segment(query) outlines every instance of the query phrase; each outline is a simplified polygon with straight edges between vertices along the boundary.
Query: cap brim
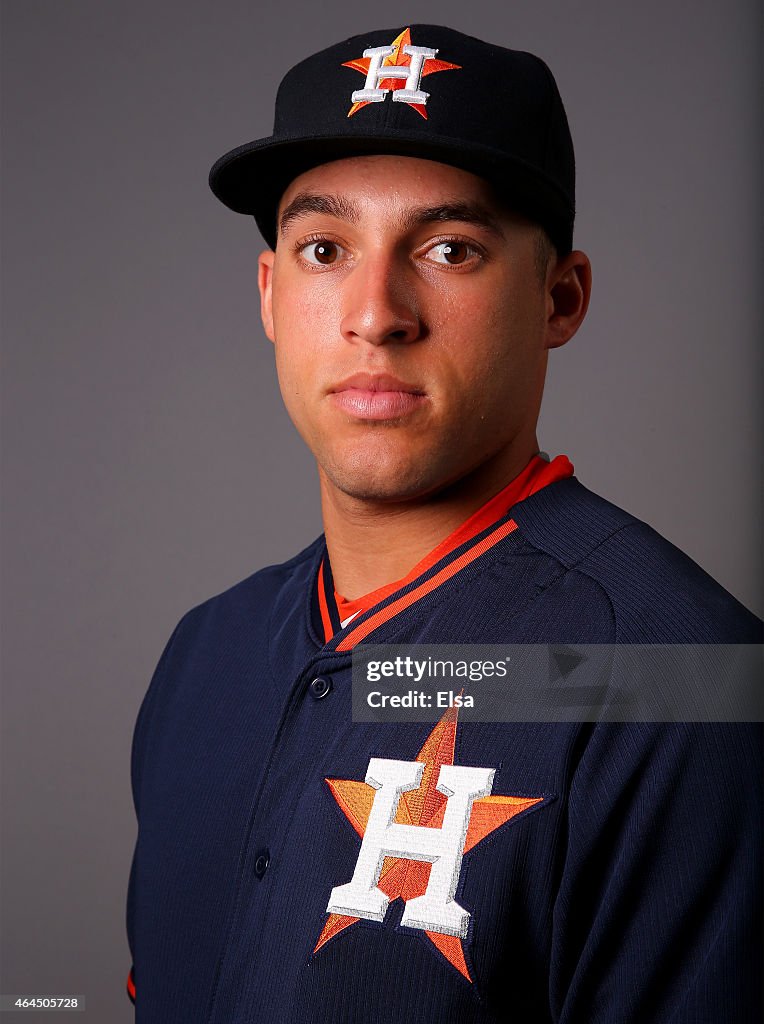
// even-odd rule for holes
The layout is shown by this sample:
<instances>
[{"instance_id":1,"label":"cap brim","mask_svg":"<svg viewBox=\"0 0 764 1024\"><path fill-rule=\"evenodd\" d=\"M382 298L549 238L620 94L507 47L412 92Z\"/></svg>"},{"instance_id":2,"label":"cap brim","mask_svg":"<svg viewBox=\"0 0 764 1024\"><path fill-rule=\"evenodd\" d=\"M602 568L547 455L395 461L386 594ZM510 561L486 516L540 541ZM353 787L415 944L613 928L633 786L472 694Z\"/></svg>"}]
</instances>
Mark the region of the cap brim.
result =
<instances>
[{"instance_id":1,"label":"cap brim","mask_svg":"<svg viewBox=\"0 0 764 1024\"><path fill-rule=\"evenodd\" d=\"M543 225L558 248L570 248L573 218L572 204L556 183L540 174L539 170L498 150L472 143L467 149L462 142L450 138L388 129L385 135L318 137L269 137L240 146L221 157L210 170L209 184L216 197L234 212L253 215L268 245L275 249L277 234L277 214L279 201L289 184L302 173L321 164L348 157L378 154L409 156L437 161L475 173L491 182L512 209Z\"/></svg>"}]
</instances>

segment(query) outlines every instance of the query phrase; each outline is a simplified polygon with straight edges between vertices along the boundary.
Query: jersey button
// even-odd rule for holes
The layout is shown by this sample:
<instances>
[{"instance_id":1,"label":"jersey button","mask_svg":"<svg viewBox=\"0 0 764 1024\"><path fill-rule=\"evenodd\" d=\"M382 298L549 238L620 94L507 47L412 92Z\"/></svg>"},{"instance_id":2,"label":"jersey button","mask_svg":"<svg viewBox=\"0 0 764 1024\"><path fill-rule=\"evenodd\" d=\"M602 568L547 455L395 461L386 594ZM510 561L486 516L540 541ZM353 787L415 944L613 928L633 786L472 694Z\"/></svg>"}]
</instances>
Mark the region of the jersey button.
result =
<instances>
[{"instance_id":1,"label":"jersey button","mask_svg":"<svg viewBox=\"0 0 764 1024\"><path fill-rule=\"evenodd\" d=\"M309 689L312 697L317 700L324 698L330 691L332 687L331 680L328 678L319 676L312 680Z\"/></svg>"},{"instance_id":2,"label":"jersey button","mask_svg":"<svg viewBox=\"0 0 764 1024\"><path fill-rule=\"evenodd\" d=\"M262 878L267 870L270 860L270 855L268 849L263 849L257 852L254 864L254 872L257 878Z\"/></svg>"}]
</instances>

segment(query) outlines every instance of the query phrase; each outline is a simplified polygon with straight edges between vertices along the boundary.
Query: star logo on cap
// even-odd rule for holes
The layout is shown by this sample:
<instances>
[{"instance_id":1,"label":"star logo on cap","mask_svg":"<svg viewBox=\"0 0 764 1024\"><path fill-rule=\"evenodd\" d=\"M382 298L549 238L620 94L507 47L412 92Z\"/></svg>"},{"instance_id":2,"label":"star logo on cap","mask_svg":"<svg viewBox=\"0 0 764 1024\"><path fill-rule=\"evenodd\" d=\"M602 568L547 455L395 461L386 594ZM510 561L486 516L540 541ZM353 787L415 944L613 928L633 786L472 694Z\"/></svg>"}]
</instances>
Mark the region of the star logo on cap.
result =
<instances>
[{"instance_id":1,"label":"star logo on cap","mask_svg":"<svg viewBox=\"0 0 764 1024\"><path fill-rule=\"evenodd\" d=\"M496 830L535 807L545 806L548 796L491 795L495 769L466 767L453 764L458 712L454 706L437 723L412 762L372 758L365 781L329 778L325 780L338 806L362 842L352 880L332 890L327 908L328 916L313 953L362 918L383 922L389 902L401 898L406 905L400 925L422 931L442 956L469 982L473 982L462 944L467 935L470 912L454 899L463 857Z\"/></svg>"},{"instance_id":2,"label":"star logo on cap","mask_svg":"<svg viewBox=\"0 0 764 1024\"><path fill-rule=\"evenodd\" d=\"M410 29L406 27L389 46L372 47L364 51L363 57L342 64L366 76L364 88L352 92L352 105L347 116L351 117L370 103L383 102L388 92L392 93L393 101L406 103L427 120L426 104L430 94L420 88L422 78L441 71L461 69L460 65L436 59L437 49L412 45Z\"/></svg>"}]
</instances>

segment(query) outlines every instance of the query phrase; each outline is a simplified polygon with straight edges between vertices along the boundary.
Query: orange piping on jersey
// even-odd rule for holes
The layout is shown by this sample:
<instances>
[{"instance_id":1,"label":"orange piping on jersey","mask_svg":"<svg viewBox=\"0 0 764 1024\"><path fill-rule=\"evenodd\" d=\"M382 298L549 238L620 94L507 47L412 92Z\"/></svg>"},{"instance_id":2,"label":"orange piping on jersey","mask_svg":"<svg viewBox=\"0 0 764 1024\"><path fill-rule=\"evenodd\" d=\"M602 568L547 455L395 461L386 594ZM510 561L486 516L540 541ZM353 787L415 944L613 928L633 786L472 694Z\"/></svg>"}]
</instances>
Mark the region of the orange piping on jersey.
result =
<instances>
[{"instance_id":1,"label":"orange piping on jersey","mask_svg":"<svg viewBox=\"0 0 764 1024\"><path fill-rule=\"evenodd\" d=\"M334 632L332 626L331 619L326 599L324 581L324 562L323 558L319 569L318 582L318 595L319 605L324 634L325 642L328 643L332 638Z\"/></svg>"},{"instance_id":2,"label":"orange piping on jersey","mask_svg":"<svg viewBox=\"0 0 764 1024\"><path fill-rule=\"evenodd\" d=\"M338 651L349 650L374 630L434 590L517 529L517 524L510 519L495 530L419 586L378 611L349 632L337 646Z\"/></svg>"},{"instance_id":3,"label":"orange piping on jersey","mask_svg":"<svg viewBox=\"0 0 764 1024\"><path fill-rule=\"evenodd\" d=\"M574 470L571 461L564 455L557 456L549 463L536 454L530 461L524 470L444 539L431 551L403 578L384 585L361 597L354 599L347 599L335 591L334 597L340 621L345 622L353 615L366 612L418 578L449 554L489 528L507 513L514 504L523 500L549 484L572 475ZM327 640L332 637L327 633Z\"/></svg>"},{"instance_id":4,"label":"orange piping on jersey","mask_svg":"<svg viewBox=\"0 0 764 1024\"><path fill-rule=\"evenodd\" d=\"M133 972L132 967L127 977L126 986L128 995L132 1002L135 1003L136 995L136 990L135 985L133 979Z\"/></svg>"}]
</instances>

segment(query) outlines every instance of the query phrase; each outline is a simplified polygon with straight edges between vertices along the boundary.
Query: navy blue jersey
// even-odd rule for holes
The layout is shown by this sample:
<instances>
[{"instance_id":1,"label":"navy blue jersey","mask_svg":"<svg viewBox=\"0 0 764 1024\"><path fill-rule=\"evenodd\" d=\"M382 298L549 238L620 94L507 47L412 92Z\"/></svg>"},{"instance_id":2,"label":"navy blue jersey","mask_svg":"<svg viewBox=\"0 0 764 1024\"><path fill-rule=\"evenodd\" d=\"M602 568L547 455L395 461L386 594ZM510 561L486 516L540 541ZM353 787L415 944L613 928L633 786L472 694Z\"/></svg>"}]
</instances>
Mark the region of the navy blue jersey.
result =
<instances>
[{"instance_id":1,"label":"navy blue jersey","mask_svg":"<svg viewBox=\"0 0 764 1024\"><path fill-rule=\"evenodd\" d=\"M546 486L415 580L325 640L318 597L318 570L328 565L323 538L284 565L264 569L188 613L176 626L139 713L133 744L132 782L139 829L130 881L128 919L138 1024L252 1024L259 1022L371 1024L507 1022L571 1024L739 1024L760 1019L762 734L759 724L462 723L450 709L436 724L354 724L351 719L351 650L356 643L760 644L762 624L682 553L642 523L593 494L573 478ZM374 840L395 815L402 855L375 855ZM363 895L364 872L376 872L379 888ZM420 859L405 857L408 842L423 844Z\"/></svg>"}]
</instances>

